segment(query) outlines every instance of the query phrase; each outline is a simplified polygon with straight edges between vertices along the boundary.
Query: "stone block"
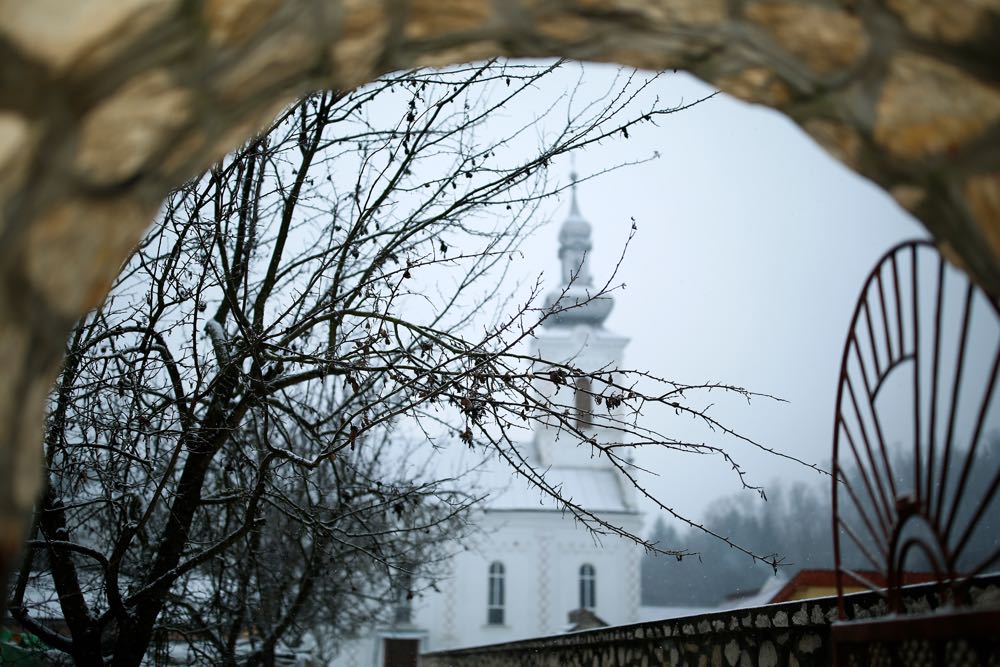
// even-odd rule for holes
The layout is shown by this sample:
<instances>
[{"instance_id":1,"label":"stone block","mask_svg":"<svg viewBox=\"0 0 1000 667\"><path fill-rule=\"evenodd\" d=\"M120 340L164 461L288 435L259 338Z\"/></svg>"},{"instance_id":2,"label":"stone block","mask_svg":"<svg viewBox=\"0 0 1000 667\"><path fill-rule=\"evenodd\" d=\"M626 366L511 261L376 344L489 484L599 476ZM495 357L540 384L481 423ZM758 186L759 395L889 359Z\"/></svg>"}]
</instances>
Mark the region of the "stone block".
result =
<instances>
[{"instance_id":1,"label":"stone block","mask_svg":"<svg viewBox=\"0 0 1000 667\"><path fill-rule=\"evenodd\" d=\"M193 97L191 91L177 84L168 71L160 69L143 73L126 82L118 91L87 114L81 125L79 142L73 166L82 179L95 185L108 186L130 179L167 145L176 133L191 120Z\"/></svg>"},{"instance_id":2,"label":"stone block","mask_svg":"<svg viewBox=\"0 0 1000 667\"><path fill-rule=\"evenodd\" d=\"M954 66L915 53L903 53L893 60L876 107L874 136L877 143L897 157L914 160L959 150L1000 119L1000 88L977 80Z\"/></svg>"},{"instance_id":3,"label":"stone block","mask_svg":"<svg viewBox=\"0 0 1000 667\"><path fill-rule=\"evenodd\" d=\"M809 3L764 1L751 3L745 9L745 16L767 34L781 47L816 73L822 75L830 74L857 64L868 50L868 38L859 19L845 11Z\"/></svg>"}]
</instances>

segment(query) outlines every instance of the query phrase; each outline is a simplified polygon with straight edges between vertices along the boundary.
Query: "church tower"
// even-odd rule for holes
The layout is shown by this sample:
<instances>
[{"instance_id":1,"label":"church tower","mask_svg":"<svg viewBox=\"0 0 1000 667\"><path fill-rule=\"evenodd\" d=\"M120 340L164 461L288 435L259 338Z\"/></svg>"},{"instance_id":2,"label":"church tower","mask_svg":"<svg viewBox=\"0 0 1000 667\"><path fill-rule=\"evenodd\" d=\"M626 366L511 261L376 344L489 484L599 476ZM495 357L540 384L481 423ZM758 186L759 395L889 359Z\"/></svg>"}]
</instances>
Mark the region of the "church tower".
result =
<instances>
[{"instance_id":1,"label":"church tower","mask_svg":"<svg viewBox=\"0 0 1000 667\"><path fill-rule=\"evenodd\" d=\"M550 313L533 344L533 356L567 364L586 372L614 373L620 366L628 339L605 328L604 323L615 304L612 296L600 293L605 282L594 280L590 270L590 255L593 248L591 224L582 216L578 203L576 177L574 172L569 215L560 228L558 256L561 264L559 285L549 293L545 301L546 311ZM606 458L596 456L591 446L581 442L579 437L556 424L551 423L537 429L535 435L536 450L542 465L560 467L611 468ZM552 382L540 381L537 387L571 412L579 430L601 442L621 442L623 435L619 429L610 427L600 419L587 419L586 414L603 410L602 406L596 406L588 392L601 392L602 386L591 386L587 379L576 380L576 386L566 386L556 391ZM630 486L622 492L631 502L633 494Z\"/></svg>"},{"instance_id":2,"label":"church tower","mask_svg":"<svg viewBox=\"0 0 1000 667\"><path fill-rule=\"evenodd\" d=\"M501 460L495 459L479 471L480 488L495 489L474 518L480 530L474 538L465 539L451 561L452 575L441 582L442 594L425 596L415 608L415 624L426 629L421 651L498 643L564 632L572 615L586 612L611 625L639 621L639 550L625 539L599 540L564 511L563 507L518 476ZM636 501L636 490L607 457L591 443L622 443L623 433L609 425L606 401L599 405L582 404L588 392L602 393L605 382L596 380L594 387L557 386L549 379L548 364L559 363L604 377L618 370L628 340L603 326L615 303L610 295L600 293L604 282L591 277L589 258L592 247L592 228L580 212L574 177L570 211L559 232L560 281L544 301L549 313L533 342L533 356L547 361L534 364L540 378L535 388L566 410L570 422L538 424L530 441L516 443L525 459L568 499L592 514L637 536L643 530L643 518Z\"/></svg>"}]
</instances>

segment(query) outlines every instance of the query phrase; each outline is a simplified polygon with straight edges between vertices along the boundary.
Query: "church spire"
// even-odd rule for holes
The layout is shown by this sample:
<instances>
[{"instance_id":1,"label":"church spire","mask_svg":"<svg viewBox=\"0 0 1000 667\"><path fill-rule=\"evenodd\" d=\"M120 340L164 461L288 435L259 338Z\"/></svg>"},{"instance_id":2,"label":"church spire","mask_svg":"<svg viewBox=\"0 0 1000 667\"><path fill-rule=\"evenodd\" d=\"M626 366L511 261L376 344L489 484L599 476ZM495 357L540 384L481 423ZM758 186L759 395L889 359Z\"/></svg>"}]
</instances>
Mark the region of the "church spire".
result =
<instances>
[{"instance_id":1,"label":"church spire","mask_svg":"<svg viewBox=\"0 0 1000 667\"><path fill-rule=\"evenodd\" d=\"M607 296L593 297L593 279L590 272L589 257L593 247L591 234L592 228L580 211L577 194L578 178L574 167L570 174L571 182L571 197L569 214L560 228L558 256L561 262L560 286L546 298L546 305L553 313L550 321L556 326L581 324L600 327L613 307L613 299Z\"/></svg>"},{"instance_id":2,"label":"church spire","mask_svg":"<svg viewBox=\"0 0 1000 667\"><path fill-rule=\"evenodd\" d=\"M571 205L569 215L562 225L559 235L560 246L558 255L562 263L561 284L565 286L571 283L588 286L592 284L592 278L589 271L588 255L592 248L591 233L591 226L583 217L579 209L577 198L577 175L574 168L570 175L571 181Z\"/></svg>"},{"instance_id":3,"label":"church spire","mask_svg":"<svg viewBox=\"0 0 1000 667\"><path fill-rule=\"evenodd\" d=\"M577 217L582 217L580 213L577 198L577 186L578 176L575 167L575 159L574 161L574 165L571 169L570 175L571 187L571 200L570 217L576 216Z\"/></svg>"}]
</instances>

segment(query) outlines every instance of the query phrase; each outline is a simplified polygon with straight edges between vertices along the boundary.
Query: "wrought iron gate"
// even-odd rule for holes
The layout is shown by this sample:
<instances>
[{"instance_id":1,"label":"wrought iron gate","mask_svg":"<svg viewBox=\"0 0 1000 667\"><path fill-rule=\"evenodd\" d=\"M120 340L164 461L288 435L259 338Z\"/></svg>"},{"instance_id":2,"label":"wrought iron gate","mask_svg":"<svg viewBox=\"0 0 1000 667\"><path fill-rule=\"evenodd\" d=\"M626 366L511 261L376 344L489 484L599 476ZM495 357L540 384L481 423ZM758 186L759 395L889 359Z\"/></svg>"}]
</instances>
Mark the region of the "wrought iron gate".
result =
<instances>
[{"instance_id":1,"label":"wrought iron gate","mask_svg":"<svg viewBox=\"0 0 1000 667\"><path fill-rule=\"evenodd\" d=\"M895 247L885 254L868 276L856 306L842 356L833 435L833 535L840 621L831 628L835 663L847 665L1000 664L1000 607L973 606L970 592L978 577L1000 563L1000 433L1000 398L996 389L1000 357L1000 312L998 305L943 259L931 243L916 240ZM883 595L885 616L873 619L852 619L850 600L843 590L850 581ZM932 605L905 605L901 591L909 571L931 572L937 591ZM862 569L884 573L884 588L866 578Z\"/></svg>"}]
</instances>

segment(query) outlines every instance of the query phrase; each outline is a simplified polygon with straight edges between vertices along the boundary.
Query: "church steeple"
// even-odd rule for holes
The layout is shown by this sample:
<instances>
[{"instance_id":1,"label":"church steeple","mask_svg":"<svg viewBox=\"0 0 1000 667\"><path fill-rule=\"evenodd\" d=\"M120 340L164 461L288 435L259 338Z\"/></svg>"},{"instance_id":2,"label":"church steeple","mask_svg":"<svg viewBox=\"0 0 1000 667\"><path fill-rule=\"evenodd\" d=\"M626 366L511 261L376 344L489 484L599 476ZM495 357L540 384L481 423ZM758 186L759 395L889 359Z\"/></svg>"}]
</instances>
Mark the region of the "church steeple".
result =
<instances>
[{"instance_id":1,"label":"church steeple","mask_svg":"<svg viewBox=\"0 0 1000 667\"><path fill-rule=\"evenodd\" d=\"M579 200L580 186L575 170L571 177L569 212L559 230L559 258L562 270L558 284L547 296L545 304L548 315L542 329L532 342L532 356L542 361L543 366L548 362L566 363L585 372L571 383L554 389L549 379L538 379L538 391L553 397L554 403L575 411L577 428L605 443L622 442L624 436L618 426L622 408L597 408L593 402L594 392L601 390L590 373L620 368L628 339L605 328L604 324L614 304L612 297L601 291L607 281L599 275L595 278L590 273L590 255L593 249L592 227L581 212ZM594 456L592 447L584 446L569 434L557 418L541 425L535 432L534 442L540 465L589 470L609 483L607 490L608 496L620 498L623 507L635 508L634 493L626 480L617 478L618 473L606 456ZM610 410L611 418L601 418L605 410Z\"/></svg>"},{"instance_id":2,"label":"church steeple","mask_svg":"<svg viewBox=\"0 0 1000 667\"><path fill-rule=\"evenodd\" d=\"M561 284L564 286L569 285L571 281L577 284L588 286L592 285L592 278L590 274L588 254L592 248L591 233L591 225L585 220L580 212L577 199L577 175L574 170L570 175L571 181L571 206L569 215L562 225L559 235L560 245L558 255L562 263Z\"/></svg>"},{"instance_id":3,"label":"church steeple","mask_svg":"<svg viewBox=\"0 0 1000 667\"><path fill-rule=\"evenodd\" d=\"M558 256L561 262L560 285L546 297L545 305L552 313L548 322L556 326L587 325L600 328L613 307L613 299L609 296L594 296L593 280L589 265L589 256L593 247L591 235L592 227L580 211L577 195L577 176L575 169L571 174L571 198L569 215L560 227Z\"/></svg>"}]
</instances>

